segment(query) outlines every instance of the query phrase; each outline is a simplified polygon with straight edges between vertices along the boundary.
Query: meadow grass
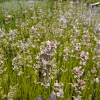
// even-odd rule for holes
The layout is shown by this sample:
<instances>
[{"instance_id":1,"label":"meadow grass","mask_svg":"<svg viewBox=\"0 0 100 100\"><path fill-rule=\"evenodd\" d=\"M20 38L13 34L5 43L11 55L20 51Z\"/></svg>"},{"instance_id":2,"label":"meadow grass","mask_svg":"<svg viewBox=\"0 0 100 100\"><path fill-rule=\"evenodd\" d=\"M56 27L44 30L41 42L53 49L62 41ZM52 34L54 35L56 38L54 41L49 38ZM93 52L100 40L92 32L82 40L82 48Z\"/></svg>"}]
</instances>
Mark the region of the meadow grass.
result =
<instances>
[{"instance_id":1,"label":"meadow grass","mask_svg":"<svg viewBox=\"0 0 100 100\"><path fill-rule=\"evenodd\" d=\"M86 4L82 4L76 5L73 3L68 1L62 2L58 1L60 2L37 1L30 5L28 5L24 2L14 2L0 3L0 100L35 100L39 100L38 97L41 96L46 100L50 100L49 99L51 92L56 98L56 100L100 100L100 39L100 25L95 17L96 13L87 8ZM51 100L55 99L50 99Z\"/></svg>"}]
</instances>

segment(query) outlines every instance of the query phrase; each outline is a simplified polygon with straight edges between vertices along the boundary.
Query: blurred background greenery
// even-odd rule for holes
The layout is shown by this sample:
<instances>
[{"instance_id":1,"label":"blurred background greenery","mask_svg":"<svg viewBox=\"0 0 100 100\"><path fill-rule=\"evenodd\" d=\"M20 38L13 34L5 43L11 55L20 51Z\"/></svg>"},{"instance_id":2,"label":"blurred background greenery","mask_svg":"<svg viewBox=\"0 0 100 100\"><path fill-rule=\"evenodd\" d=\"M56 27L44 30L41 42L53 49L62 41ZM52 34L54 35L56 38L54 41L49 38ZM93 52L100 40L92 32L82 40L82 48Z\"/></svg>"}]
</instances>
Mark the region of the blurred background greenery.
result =
<instances>
[{"instance_id":1,"label":"blurred background greenery","mask_svg":"<svg viewBox=\"0 0 100 100\"><path fill-rule=\"evenodd\" d=\"M89 3L98 2L100 1L100 0L71 0L74 1L80 1ZM13 1L37 1L35 0L0 0L0 2ZM63 1L72 1L70 0L60 0ZM57 0L48 0L51 1L59 1ZM42 0L37 0L40 1L44 1Z\"/></svg>"}]
</instances>

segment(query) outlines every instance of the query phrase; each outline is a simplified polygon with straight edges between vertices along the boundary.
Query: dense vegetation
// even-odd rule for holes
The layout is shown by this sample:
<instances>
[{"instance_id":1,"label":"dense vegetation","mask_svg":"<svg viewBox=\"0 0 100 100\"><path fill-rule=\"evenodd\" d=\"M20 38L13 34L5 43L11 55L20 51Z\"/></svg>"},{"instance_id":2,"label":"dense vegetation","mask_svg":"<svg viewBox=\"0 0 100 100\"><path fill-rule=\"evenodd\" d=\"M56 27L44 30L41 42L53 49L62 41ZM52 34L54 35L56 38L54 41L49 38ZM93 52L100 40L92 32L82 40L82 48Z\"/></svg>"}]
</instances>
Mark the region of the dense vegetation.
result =
<instances>
[{"instance_id":1,"label":"dense vegetation","mask_svg":"<svg viewBox=\"0 0 100 100\"><path fill-rule=\"evenodd\" d=\"M88 3L92 3L92 2L99 2L99 0L79 0L79 1L88 2ZM16 0L0 0L0 2L6 2L6 1L16 1ZM61 1L61 0L48 0L48 1ZM18 0L18 1L28 1L28 0ZM62 1L71 1L71 0L62 0ZM72 1L77 1L77 0L72 0ZM39 1L43 1L43 0L39 0ZM34 1L34 0L33 0ZM35 0L36 1L36 0ZM38 1L38 0L37 0ZM45 0L44 1L45 1ZM46 0L47 1L47 0Z\"/></svg>"},{"instance_id":2,"label":"dense vegetation","mask_svg":"<svg viewBox=\"0 0 100 100\"><path fill-rule=\"evenodd\" d=\"M29 3L22 2L18 2L14 2L2 3L0 5L0 100L43 100L43 98L46 100L100 100L100 49L100 25L96 18L96 13L87 8L86 4L79 4L78 6L69 1L63 2L53 2L53 4L47 1L38 1L30 5L25 5Z\"/></svg>"}]
</instances>

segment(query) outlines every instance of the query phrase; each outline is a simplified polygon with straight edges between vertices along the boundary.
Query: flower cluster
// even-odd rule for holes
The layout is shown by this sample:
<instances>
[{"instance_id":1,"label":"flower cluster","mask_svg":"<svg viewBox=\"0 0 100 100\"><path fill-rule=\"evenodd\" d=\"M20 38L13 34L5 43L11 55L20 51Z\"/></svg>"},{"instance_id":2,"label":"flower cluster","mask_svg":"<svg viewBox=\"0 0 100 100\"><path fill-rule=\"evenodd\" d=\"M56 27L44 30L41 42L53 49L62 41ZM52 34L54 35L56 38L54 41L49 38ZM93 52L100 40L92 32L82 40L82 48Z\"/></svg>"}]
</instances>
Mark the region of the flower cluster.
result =
<instances>
[{"instance_id":1,"label":"flower cluster","mask_svg":"<svg viewBox=\"0 0 100 100\"><path fill-rule=\"evenodd\" d=\"M100 24L96 24L94 30L95 35L98 37L100 36Z\"/></svg>"},{"instance_id":2,"label":"flower cluster","mask_svg":"<svg viewBox=\"0 0 100 100\"><path fill-rule=\"evenodd\" d=\"M96 47L94 49L95 55L94 59L96 64L91 70L92 74L94 74L94 82L99 83L100 83L100 77L98 77L98 72L100 69L100 60L99 62L100 56L100 40L97 40L96 43Z\"/></svg>"},{"instance_id":3,"label":"flower cluster","mask_svg":"<svg viewBox=\"0 0 100 100\"><path fill-rule=\"evenodd\" d=\"M83 70L81 66L79 67L75 67L73 68L74 78L78 78L77 79L81 78L84 72L84 68Z\"/></svg>"},{"instance_id":4,"label":"flower cluster","mask_svg":"<svg viewBox=\"0 0 100 100\"><path fill-rule=\"evenodd\" d=\"M80 57L80 65L86 65L89 55L88 52L82 51L81 50Z\"/></svg>"},{"instance_id":5,"label":"flower cluster","mask_svg":"<svg viewBox=\"0 0 100 100\"><path fill-rule=\"evenodd\" d=\"M53 92L57 98L58 97L63 98L64 94L63 89L63 84L58 82L58 80L56 80L54 84L54 91Z\"/></svg>"},{"instance_id":6,"label":"flower cluster","mask_svg":"<svg viewBox=\"0 0 100 100\"><path fill-rule=\"evenodd\" d=\"M100 32L100 25L97 21L95 24L95 13L88 9L85 4L78 3L74 4L74 2L61 2L64 0L57 0L57 2L47 2L48 0L43 2L35 0L33 6L29 7L29 6L23 8L23 2L18 3L18 9L12 9L10 10L6 8L0 4L0 18L0 100L30 100L34 99L43 100L49 100L47 99L54 100L58 99L65 100L69 100L73 99L76 100L80 100L84 98L87 100L90 98L90 100L94 99L95 100L99 99L99 95L100 71L100 42L99 38ZM18 87L14 86L14 85L18 84Z\"/></svg>"},{"instance_id":7,"label":"flower cluster","mask_svg":"<svg viewBox=\"0 0 100 100\"><path fill-rule=\"evenodd\" d=\"M47 86L48 85L50 85L50 79L51 77L50 76L53 69L53 64L52 66L50 61L53 60L51 58L53 53L57 46L57 43L53 41L46 41L45 46L43 45L44 46L40 48L40 53L39 53L37 58L38 62L39 66L40 64L39 69L39 81L43 83L43 84Z\"/></svg>"},{"instance_id":8,"label":"flower cluster","mask_svg":"<svg viewBox=\"0 0 100 100\"><path fill-rule=\"evenodd\" d=\"M17 85L13 86L10 86L10 88L7 95L5 95L7 94L3 95L2 99L5 100L13 100L13 99L16 94L16 89Z\"/></svg>"},{"instance_id":9,"label":"flower cluster","mask_svg":"<svg viewBox=\"0 0 100 100\"><path fill-rule=\"evenodd\" d=\"M82 77L84 73L84 68L83 70L81 66L79 67L74 67L73 69L73 73L75 81L72 86L73 86L74 89L76 94L80 95L82 90L83 90L85 86L85 82L86 81L82 80Z\"/></svg>"}]
</instances>

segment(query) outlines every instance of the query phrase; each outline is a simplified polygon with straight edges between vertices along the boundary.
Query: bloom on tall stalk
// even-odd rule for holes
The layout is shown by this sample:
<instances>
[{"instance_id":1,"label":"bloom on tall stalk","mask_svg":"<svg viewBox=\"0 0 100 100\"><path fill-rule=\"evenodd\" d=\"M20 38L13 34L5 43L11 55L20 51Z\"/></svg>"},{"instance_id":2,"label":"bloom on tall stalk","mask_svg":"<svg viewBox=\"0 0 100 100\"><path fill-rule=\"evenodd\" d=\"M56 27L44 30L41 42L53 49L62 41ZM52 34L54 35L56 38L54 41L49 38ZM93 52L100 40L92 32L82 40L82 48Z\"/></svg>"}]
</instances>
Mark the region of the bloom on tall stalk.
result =
<instances>
[{"instance_id":1,"label":"bloom on tall stalk","mask_svg":"<svg viewBox=\"0 0 100 100\"><path fill-rule=\"evenodd\" d=\"M56 80L54 84L54 92L52 93L54 93L56 97L63 98L64 94L63 89L63 84L58 82L58 80Z\"/></svg>"},{"instance_id":2,"label":"bloom on tall stalk","mask_svg":"<svg viewBox=\"0 0 100 100\"><path fill-rule=\"evenodd\" d=\"M93 75L94 73L94 82L98 84L100 83L100 77L98 75L98 71L100 67L100 40L96 40L96 45L94 49L95 55L94 59L96 64L97 65L93 67L91 71L92 73Z\"/></svg>"},{"instance_id":3,"label":"bloom on tall stalk","mask_svg":"<svg viewBox=\"0 0 100 100\"><path fill-rule=\"evenodd\" d=\"M88 52L82 51L81 50L80 57L80 65L86 65L89 55Z\"/></svg>"},{"instance_id":4,"label":"bloom on tall stalk","mask_svg":"<svg viewBox=\"0 0 100 100\"><path fill-rule=\"evenodd\" d=\"M81 92L85 87L85 82L82 78L84 72L84 68L83 70L81 65L80 67L77 67L73 68L73 72L74 80L75 80L72 84L72 86L74 90L75 94L73 95L73 99L76 100L81 100Z\"/></svg>"},{"instance_id":5,"label":"bloom on tall stalk","mask_svg":"<svg viewBox=\"0 0 100 100\"><path fill-rule=\"evenodd\" d=\"M83 78L84 71L84 67L82 66L86 65L87 61L89 58L89 53L85 51L81 51L79 55L81 56L79 56L80 60L80 64L79 62L80 66L76 67L73 68L73 72L74 82L72 84L73 89L75 94L73 94L73 99L76 100L81 100L81 96L83 89L84 91L85 86L85 82Z\"/></svg>"},{"instance_id":6,"label":"bloom on tall stalk","mask_svg":"<svg viewBox=\"0 0 100 100\"><path fill-rule=\"evenodd\" d=\"M98 37L100 36L100 24L96 24L94 30L95 35Z\"/></svg>"},{"instance_id":7,"label":"bloom on tall stalk","mask_svg":"<svg viewBox=\"0 0 100 100\"><path fill-rule=\"evenodd\" d=\"M83 70L81 66L79 67L77 67L73 68L74 78L81 78L84 72L84 68Z\"/></svg>"},{"instance_id":8,"label":"bloom on tall stalk","mask_svg":"<svg viewBox=\"0 0 100 100\"><path fill-rule=\"evenodd\" d=\"M50 62L51 60L52 54L56 48L57 47L57 43L54 41L46 41L45 45L42 45L44 46L40 48L40 53L39 53L37 58L39 66L39 71L38 72L39 76L38 79L39 77L39 82L43 83L46 87L47 86L50 85L50 81L51 77L50 77L52 69L53 69L53 67Z\"/></svg>"}]
</instances>

